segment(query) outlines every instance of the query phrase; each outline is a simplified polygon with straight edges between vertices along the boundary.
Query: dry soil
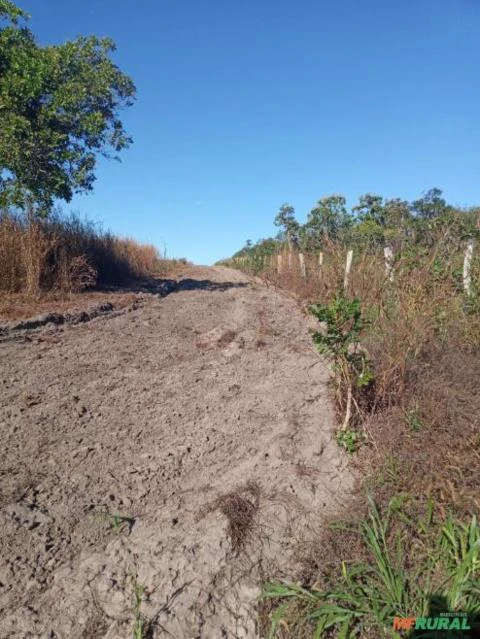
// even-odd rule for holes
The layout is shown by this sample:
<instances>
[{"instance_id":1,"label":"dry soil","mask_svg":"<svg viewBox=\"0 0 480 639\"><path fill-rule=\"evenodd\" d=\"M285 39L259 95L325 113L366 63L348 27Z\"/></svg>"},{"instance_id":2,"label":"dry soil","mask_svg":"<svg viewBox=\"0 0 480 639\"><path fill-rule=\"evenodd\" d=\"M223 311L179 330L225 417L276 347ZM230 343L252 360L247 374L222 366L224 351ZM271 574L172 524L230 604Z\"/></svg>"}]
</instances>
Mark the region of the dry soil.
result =
<instances>
[{"instance_id":1,"label":"dry soil","mask_svg":"<svg viewBox=\"0 0 480 639\"><path fill-rule=\"evenodd\" d=\"M190 269L168 296L143 295L140 304L78 324L47 325L31 330L3 331L0 342L0 637L67 639L103 637L113 639L132 637L135 616L145 621L145 637L174 637L180 639L257 637L256 603L262 579L295 577L298 543L313 539L353 486L346 459L333 440L334 417L327 387L328 369L313 350L305 316L291 299L238 272L221 267Z\"/></svg>"}]
</instances>

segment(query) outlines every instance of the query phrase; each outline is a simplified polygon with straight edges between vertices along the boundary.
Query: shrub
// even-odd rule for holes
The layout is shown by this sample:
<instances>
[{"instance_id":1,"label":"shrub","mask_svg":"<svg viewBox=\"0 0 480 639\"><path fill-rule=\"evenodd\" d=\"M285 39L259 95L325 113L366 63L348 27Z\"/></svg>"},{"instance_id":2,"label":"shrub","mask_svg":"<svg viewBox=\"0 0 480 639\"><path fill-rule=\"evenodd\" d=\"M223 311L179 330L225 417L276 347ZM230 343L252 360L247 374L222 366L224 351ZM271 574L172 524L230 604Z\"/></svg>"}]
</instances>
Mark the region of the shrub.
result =
<instances>
[{"instance_id":1,"label":"shrub","mask_svg":"<svg viewBox=\"0 0 480 639\"><path fill-rule=\"evenodd\" d=\"M367 324L361 310L360 301L356 298L350 300L341 295L337 295L329 304L318 304L309 306L310 312L321 322L325 323L325 331L315 332L312 337L315 344L320 352L331 356L335 373L336 391L335 395L338 407L343 414L341 430L346 432L354 416L361 417L361 396L374 384L374 374L366 353L360 349L360 336ZM346 441L344 436L341 441Z\"/></svg>"}]
</instances>

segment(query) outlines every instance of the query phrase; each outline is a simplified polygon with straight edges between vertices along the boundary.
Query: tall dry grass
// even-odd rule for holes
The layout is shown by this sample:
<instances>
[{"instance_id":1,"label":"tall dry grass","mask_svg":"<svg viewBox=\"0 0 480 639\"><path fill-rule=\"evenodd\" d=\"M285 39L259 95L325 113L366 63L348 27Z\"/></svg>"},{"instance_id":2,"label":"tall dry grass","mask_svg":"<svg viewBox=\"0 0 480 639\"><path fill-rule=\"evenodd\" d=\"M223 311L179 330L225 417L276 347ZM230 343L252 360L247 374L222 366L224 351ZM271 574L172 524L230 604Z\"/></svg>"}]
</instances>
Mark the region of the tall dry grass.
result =
<instances>
[{"instance_id":1,"label":"tall dry grass","mask_svg":"<svg viewBox=\"0 0 480 639\"><path fill-rule=\"evenodd\" d=\"M347 248L331 242L323 251L323 264L319 264L319 254L305 254L306 278L301 272L298 254L282 253L280 271L276 255L266 259L262 269L254 265L256 272L266 281L293 293L303 302L327 304L340 293L347 297L359 299L367 322L362 341L375 364L376 381L375 403L378 408L404 401L410 376L417 362L434 347L446 347L454 342L462 348L470 350L480 347L480 259L477 253L472 266L472 292L469 297L463 292L462 271L464 242L453 240L447 229L438 235L432 247L411 247L395 257L393 283L387 276L383 251L354 251L352 267L346 289L343 289ZM246 262L243 266L246 270L253 267Z\"/></svg>"},{"instance_id":2,"label":"tall dry grass","mask_svg":"<svg viewBox=\"0 0 480 639\"><path fill-rule=\"evenodd\" d=\"M343 288L347 246L331 243L324 247L322 266L318 254L305 255L306 277L302 276L298 254L282 253L279 272L277 256L232 264L262 277L268 283L290 292L304 304L329 304L340 295L360 300L364 325L360 338L362 349L367 355L374 375L373 383L364 390L368 394L360 405L362 420L357 427L367 443L362 452L375 473L390 459L406 471L385 489L385 500L391 497L393 490L417 491L422 485L446 508L454 507L463 512L472 512L473 507L480 508L477 489L470 480L473 472L478 474L480 466L480 394L478 386L480 354L480 258L478 243L472 265L472 287L469 296L463 289L463 260L466 240L443 227L428 244L407 245L395 255L393 283L387 276L383 251L354 249L352 267L347 289ZM345 398L335 398L340 419Z\"/></svg>"},{"instance_id":3,"label":"tall dry grass","mask_svg":"<svg viewBox=\"0 0 480 639\"><path fill-rule=\"evenodd\" d=\"M427 602L434 602L440 612L466 611L477 616L478 630L480 603L478 584L478 514L480 506L477 477L480 471L480 264L478 252L472 266L472 288L470 296L463 290L462 271L464 243L443 231L429 247L412 246L395 257L393 282L388 279L383 253L355 251L347 290L343 286L347 247L336 245L325 247L321 268L316 255L305 256L307 275L303 278L297 256L281 256L282 270L278 273L276 259L268 262L259 274L266 280L292 292L303 301L328 305L340 293L360 300L366 323L360 340L371 361L374 372L373 400L357 431L367 434L356 461L364 473L357 495L346 506L341 522L322 532L302 557L305 564L296 584L277 583L265 586L264 636L286 638L324 636L357 638L392 636L393 615L432 615ZM450 559L445 540L453 544L455 558L448 568L443 562ZM372 495L383 514L383 518L367 495ZM461 583L462 596L454 590Z\"/></svg>"},{"instance_id":4,"label":"tall dry grass","mask_svg":"<svg viewBox=\"0 0 480 639\"><path fill-rule=\"evenodd\" d=\"M118 285L131 278L148 277L157 271L162 260L155 246L141 244L130 238L119 238L100 230L93 224L74 215L66 216L57 213L45 220L24 214L15 214L4 210L0 215L0 290L6 292L23 292L33 296L45 291L71 292L82 290L96 285Z\"/></svg>"},{"instance_id":5,"label":"tall dry grass","mask_svg":"<svg viewBox=\"0 0 480 639\"><path fill-rule=\"evenodd\" d=\"M263 637L377 637L390 635L392 618L415 589L417 599L409 601L407 614L422 614L421 600L439 601L441 612L479 611L478 580L469 580L478 574L478 526L475 518L480 508L478 481L480 465L480 248L477 243L472 269L472 287L470 295L463 288L462 271L465 240L444 227L429 244L404 246L395 256L393 281L389 280L383 251L354 249L353 262L347 289L343 287L347 247L332 243L324 247L321 267L318 255L305 255L306 277L301 274L299 255L283 253L279 272L277 256L234 264L295 295L302 302L329 305L342 294L348 300L359 299L365 323L360 337L375 377L359 422L350 427L362 445L357 450L356 468L364 472L355 497L346 504L340 523L322 531L309 547L298 551L305 565L293 584L266 585L268 598L261 621L265 621ZM443 573L442 562L448 555L439 538L454 540L458 551L449 574ZM465 599L451 601L447 584L461 584ZM368 504L367 490L386 517L382 520ZM463 533L473 542L471 549L458 540ZM385 578L393 576L400 587L394 590ZM432 583L423 580L428 570L432 570ZM466 571L464 561L464 555L473 560ZM398 518L390 518L393 507ZM400 546L408 540L410 547ZM428 514L429 526L424 526Z\"/></svg>"}]
</instances>

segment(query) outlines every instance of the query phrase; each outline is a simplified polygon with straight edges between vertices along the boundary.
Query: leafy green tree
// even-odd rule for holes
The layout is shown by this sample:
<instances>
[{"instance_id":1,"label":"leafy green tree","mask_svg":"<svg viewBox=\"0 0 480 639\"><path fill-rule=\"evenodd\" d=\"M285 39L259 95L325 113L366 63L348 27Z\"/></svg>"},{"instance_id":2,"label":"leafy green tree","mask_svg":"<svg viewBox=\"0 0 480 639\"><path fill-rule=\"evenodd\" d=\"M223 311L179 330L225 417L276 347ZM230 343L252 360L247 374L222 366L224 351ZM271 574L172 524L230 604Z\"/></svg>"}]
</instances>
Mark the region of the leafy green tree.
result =
<instances>
[{"instance_id":1,"label":"leafy green tree","mask_svg":"<svg viewBox=\"0 0 480 639\"><path fill-rule=\"evenodd\" d=\"M385 226L385 216L384 201L383 197L375 194L367 193L367 194L360 196L358 205L354 206L352 210L357 216L360 222L367 222L376 224L380 226Z\"/></svg>"},{"instance_id":2,"label":"leafy green tree","mask_svg":"<svg viewBox=\"0 0 480 639\"><path fill-rule=\"evenodd\" d=\"M356 215L356 224L349 238L361 246L374 249L388 244L398 246L408 234L411 221L411 208L408 202L399 198L391 199L385 199L381 196L374 194L368 193L359 197L359 203L352 209Z\"/></svg>"},{"instance_id":3,"label":"leafy green tree","mask_svg":"<svg viewBox=\"0 0 480 639\"><path fill-rule=\"evenodd\" d=\"M278 243L275 239L271 238L265 238L267 239L262 239L257 242L253 247L257 255L263 256L269 256L275 254L279 247Z\"/></svg>"},{"instance_id":4,"label":"leafy green tree","mask_svg":"<svg viewBox=\"0 0 480 639\"><path fill-rule=\"evenodd\" d=\"M411 221L412 217L410 203L399 198L385 200L383 210L383 219L386 226L392 229L405 229Z\"/></svg>"},{"instance_id":5,"label":"leafy green tree","mask_svg":"<svg viewBox=\"0 0 480 639\"><path fill-rule=\"evenodd\" d=\"M295 209L290 205L285 203L280 208L274 220L275 225L282 228L290 249L291 251L293 245L297 245L300 226L295 217Z\"/></svg>"},{"instance_id":6,"label":"leafy green tree","mask_svg":"<svg viewBox=\"0 0 480 639\"><path fill-rule=\"evenodd\" d=\"M356 223L349 234L347 242L349 246L357 247L362 250L367 249L377 249L385 245L385 239L386 229L382 224L367 216L364 220L357 220Z\"/></svg>"},{"instance_id":7,"label":"leafy green tree","mask_svg":"<svg viewBox=\"0 0 480 639\"><path fill-rule=\"evenodd\" d=\"M0 18L4 17L9 19L13 24L17 24L19 18L27 18L28 14L8 0L0 0Z\"/></svg>"},{"instance_id":8,"label":"leafy green tree","mask_svg":"<svg viewBox=\"0 0 480 639\"><path fill-rule=\"evenodd\" d=\"M70 201L74 193L90 191L93 187L97 154L110 158L130 144L131 138L126 134L119 116L119 109L132 104L135 97L135 85L112 61L111 54L116 48L112 40L93 36L81 37L63 44L43 47L37 43L33 34L26 25L27 15L8 0L0 0L0 67L0 206L18 206L23 208L32 202L39 213L48 214L56 198Z\"/></svg>"},{"instance_id":9,"label":"leafy green tree","mask_svg":"<svg viewBox=\"0 0 480 639\"><path fill-rule=\"evenodd\" d=\"M384 207L384 243L393 247L395 252L401 251L405 242L414 236L412 212L410 202L398 198L384 200Z\"/></svg>"},{"instance_id":10,"label":"leafy green tree","mask_svg":"<svg viewBox=\"0 0 480 639\"><path fill-rule=\"evenodd\" d=\"M304 243L309 250L313 250L319 248L327 237L332 240L339 239L342 234L352 223L352 218L348 213L346 207L346 200L344 196L340 195L330 195L319 200L316 207L310 211L307 221L302 230L302 235L304 239Z\"/></svg>"},{"instance_id":11,"label":"leafy green tree","mask_svg":"<svg viewBox=\"0 0 480 639\"><path fill-rule=\"evenodd\" d=\"M413 210L420 219L431 220L446 214L452 210L452 207L450 207L442 196L443 194L442 190L438 188L432 188L425 193L422 197L412 203Z\"/></svg>"}]
</instances>

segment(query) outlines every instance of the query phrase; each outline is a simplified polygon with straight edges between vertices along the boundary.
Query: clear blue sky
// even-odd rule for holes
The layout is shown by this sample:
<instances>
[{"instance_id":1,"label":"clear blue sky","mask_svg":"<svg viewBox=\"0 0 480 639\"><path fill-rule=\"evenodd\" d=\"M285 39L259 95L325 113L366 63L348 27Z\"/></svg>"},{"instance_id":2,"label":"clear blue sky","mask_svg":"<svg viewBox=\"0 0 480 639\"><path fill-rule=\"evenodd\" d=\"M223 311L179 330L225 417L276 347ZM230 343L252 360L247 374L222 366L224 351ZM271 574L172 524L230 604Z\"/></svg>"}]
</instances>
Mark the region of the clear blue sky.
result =
<instances>
[{"instance_id":1,"label":"clear blue sky","mask_svg":"<svg viewBox=\"0 0 480 639\"><path fill-rule=\"evenodd\" d=\"M122 163L100 163L94 193L76 198L70 207L116 231L167 248L168 254L206 264L231 254L248 238L255 240L275 233L272 221L279 206L286 201L294 205L301 221L319 197L340 191L352 205L361 193L372 192L411 199L432 186L443 188L448 201L462 205L480 204L480 0L264 0L80 0L17 0L32 16L31 26L42 43L59 42L80 34L109 35L117 42L116 62L135 79L139 98L123 119L135 142L122 156Z\"/></svg>"}]
</instances>

